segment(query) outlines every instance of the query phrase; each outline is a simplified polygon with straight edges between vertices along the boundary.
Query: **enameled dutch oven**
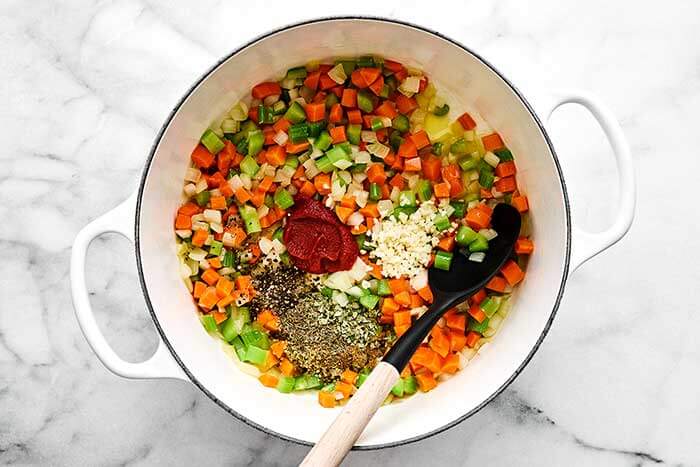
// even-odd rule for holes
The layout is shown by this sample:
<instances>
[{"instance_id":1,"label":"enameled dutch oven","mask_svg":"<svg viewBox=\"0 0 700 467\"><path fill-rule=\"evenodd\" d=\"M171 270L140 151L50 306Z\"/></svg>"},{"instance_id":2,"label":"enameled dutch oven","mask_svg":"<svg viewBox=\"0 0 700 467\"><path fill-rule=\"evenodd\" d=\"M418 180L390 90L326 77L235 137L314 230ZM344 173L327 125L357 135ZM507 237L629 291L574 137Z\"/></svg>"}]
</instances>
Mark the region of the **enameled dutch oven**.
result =
<instances>
[{"instance_id":1,"label":"enameled dutch oven","mask_svg":"<svg viewBox=\"0 0 700 467\"><path fill-rule=\"evenodd\" d=\"M512 382L537 350L551 325L569 275L585 261L619 240L628 231L634 215L635 189L630 153L618 123L607 109L586 93L558 93L547 102L537 102L540 113L491 65L463 45L420 27L386 19L349 17L314 20L270 32L231 53L201 77L175 107L158 134L147 161L138 191L122 204L83 228L76 238L72 253L71 276L75 312L85 337L103 364L115 374L128 378L174 378L190 381L233 416L259 429L288 440L303 443L316 442L338 411L319 407L315 394L284 394L263 389L256 379L242 372L229 355L222 351L221 342L207 334L201 325L187 289L180 278L172 218L182 199L182 181L192 150L203 131L249 91L254 84L283 74L287 68L317 59L376 54L425 69L449 102L468 104L497 129L518 159L518 184L528 196L531 208L532 234L538 247L529 264L527 277L515 294L513 309L493 342L461 372L433 390L381 408L357 443L357 448L380 448L420 440L448 428L475 413ZM565 180L543 122L558 105L570 102L581 104L597 119L608 138L616 158L620 180L619 212L612 226L602 233L587 233L572 225ZM96 324L85 285L85 253L90 242L104 232L118 232L135 243L138 272L146 302L161 339L154 355L143 363L127 363L112 350Z\"/></svg>"}]
</instances>

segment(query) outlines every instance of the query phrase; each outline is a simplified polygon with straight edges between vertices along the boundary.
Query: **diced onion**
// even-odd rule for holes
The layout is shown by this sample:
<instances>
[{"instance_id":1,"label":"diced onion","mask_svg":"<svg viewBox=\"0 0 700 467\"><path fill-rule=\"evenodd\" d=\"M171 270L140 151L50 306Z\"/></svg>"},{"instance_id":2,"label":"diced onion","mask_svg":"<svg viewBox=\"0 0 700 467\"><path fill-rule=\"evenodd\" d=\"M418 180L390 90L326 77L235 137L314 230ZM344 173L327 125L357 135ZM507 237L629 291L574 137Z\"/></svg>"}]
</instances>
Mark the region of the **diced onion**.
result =
<instances>
[{"instance_id":1,"label":"diced onion","mask_svg":"<svg viewBox=\"0 0 700 467\"><path fill-rule=\"evenodd\" d=\"M271 243L272 243L272 250L279 254L283 254L286 250L286 246L281 242L277 239L273 239Z\"/></svg>"},{"instance_id":2,"label":"diced onion","mask_svg":"<svg viewBox=\"0 0 700 467\"><path fill-rule=\"evenodd\" d=\"M248 106L243 101L239 101L229 112L230 117L237 121L245 121L248 117Z\"/></svg>"},{"instance_id":3,"label":"diced onion","mask_svg":"<svg viewBox=\"0 0 700 467\"><path fill-rule=\"evenodd\" d=\"M490 151L485 153L484 158L483 158L486 163L495 168L500 162L500 158L492 152Z\"/></svg>"},{"instance_id":4,"label":"diced onion","mask_svg":"<svg viewBox=\"0 0 700 467\"><path fill-rule=\"evenodd\" d=\"M416 76L409 76L401 83L399 87L399 91L406 95L410 97L412 95L419 92L420 86L420 78Z\"/></svg>"},{"instance_id":5,"label":"diced onion","mask_svg":"<svg viewBox=\"0 0 700 467\"><path fill-rule=\"evenodd\" d=\"M269 239L265 237L261 237L258 243L261 251L264 255L268 255L272 250L273 246L272 245L272 241Z\"/></svg>"},{"instance_id":6,"label":"diced onion","mask_svg":"<svg viewBox=\"0 0 700 467\"><path fill-rule=\"evenodd\" d=\"M394 186L390 194L390 200L395 203L396 202L398 201L400 194L400 190L396 187Z\"/></svg>"},{"instance_id":7,"label":"diced onion","mask_svg":"<svg viewBox=\"0 0 700 467\"><path fill-rule=\"evenodd\" d=\"M207 181L206 180L202 178L196 184L196 193L200 193L207 189L208 187Z\"/></svg>"},{"instance_id":8,"label":"diced onion","mask_svg":"<svg viewBox=\"0 0 700 467\"><path fill-rule=\"evenodd\" d=\"M259 218L265 217L269 212L269 208L267 205L263 204L257 209L257 213Z\"/></svg>"},{"instance_id":9,"label":"diced onion","mask_svg":"<svg viewBox=\"0 0 700 467\"><path fill-rule=\"evenodd\" d=\"M222 242L224 246L231 248L236 246L235 242L235 238L232 234L228 232L224 232L222 238Z\"/></svg>"},{"instance_id":10,"label":"diced onion","mask_svg":"<svg viewBox=\"0 0 700 467\"><path fill-rule=\"evenodd\" d=\"M371 158L370 154L366 151L360 151L355 153L354 153L353 157L355 162L359 164L362 163L367 163L371 162Z\"/></svg>"},{"instance_id":11,"label":"diced onion","mask_svg":"<svg viewBox=\"0 0 700 467\"><path fill-rule=\"evenodd\" d=\"M187 181L194 182L198 182L201 176L201 172L199 169L193 168L188 168L186 171L184 179Z\"/></svg>"},{"instance_id":12,"label":"diced onion","mask_svg":"<svg viewBox=\"0 0 700 467\"><path fill-rule=\"evenodd\" d=\"M226 268L222 268L217 271L219 274L220 275L224 276L233 274L235 271L235 269L230 267L224 267Z\"/></svg>"},{"instance_id":13,"label":"diced onion","mask_svg":"<svg viewBox=\"0 0 700 467\"><path fill-rule=\"evenodd\" d=\"M275 95L271 95L264 98L263 103L265 106L269 107L273 105L277 102L278 102L280 98L280 94L273 94Z\"/></svg>"},{"instance_id":14,"label":"diced onion","mask_svg":"<svg viewBox=\"0 0 700 467\"><path fill-rule=\"evenodd\" d=\"M287 78L289 79L284 79L280 84L281 88L285 89L290 90L296 87L297 85L297 79L295 78Z\"/></svg>"},{"instance_id":15,"label":"diced onion","mask_svg":"<svg viewBox=\"0 0 700 467\"><path fill-rule=\"evenodd\" d=\"M203 213L204 217L204 220L210 223L219 223L219 225L222 221L221 211L210 209L205 209Z\"/></svg>"},{"instance_id":16,"label":"diced onion","mask_svg":"<svg viewBox=\"0 0 700 467\"><path fill-rule=\"evenodd\" d=\"M237 121L233 119L224 119L221 124L221 129L223 133L235 133L238 131L239 127L238 121Z\"/></svg>"},{"instance_id":17,"label":"diced onion","mask_svg":"<svg viewBox=\"0 0 700 467\"><path fill-rule=\"evenodd\" d=\"M192 233L192 231L188 229L186 230L182 229L184 230L177 230L175 231L177 236L184 239L191 237Z\"/></svg>"},{"instance_id":18,"label":"diced onion","mask_svg":"<svg viewBox=\"0 0 700 467\"><path fill-rule=\"evenodd\" d=\"M480 229L478 233L485 237L488 241L492 240L498 236L498 234L495 230L491 229Z\"/></svg>"},{"instance_id":19,"label":"diced onion","mask_svg":"<svg viewBox=\"0 0 700 467\"><path fill-rule=\"evenodd\" d=\"M182 262L180 264L180 275L182 279L188 279L192 274L192 272L190 268L186 263Z\"/></svg>"},{"instance_id":20,"label":"diced onion","mask_svg":"<svg viewBox=\"0 0 700 467\"><path fill-rule=\"evenodd\" d=\"M371 154L382 159L386 157L390 152L390 148L378 142L368 144L367 151Z\"/></svg>"},{"instance_id":21,"label":"diced onion","mask_svg":"<svg viewBox=\"0 0 700 467\"><path fill-rule=\"evenodd\" d=\"M211 222L210 227L214 232L218 233L222 233L223 231L223 227L221 223L212 223Z\"/></svg>"},{"instance_id":22,"label":"diced onion","mask_svg":"<svg viewBox=\"0 0 700 467\"><path fill-rule=\"evenodd\" d=\"M343 170L343 171L336 172L337 176L341 179L347 184L349 184L352 182L352 178L351 174L347 171Z\"/></svg>"},{"instance_id":23,"label":"diced onion","mask_svg":"<svg viewBox=\"0 0 700 467\"><path fill-rule=\"evenodd\" d=\"M196 185L192 183L189 183L185 185L183 189L185 194L189 197L195 196L196 192Z\"/></svg>"},{"instance_id":24,"label":"diced onion","mask_svg":"<svg viewBox=\"0 0 700 467\"><path fill-rule=\"evenodd\" d=\"M410 279L410 284L413 289L417 291L427 286L428 284L428 273L427 269L421 269L417 274Z\"/></svg>"},{"instance_id":25,"label":"diced onion","mask_svg":"<svg viewBox=\"0 0 700 467\"><path fill-rule=\"evenodd\" d=\"M200 248L194 248L188 253L188 257L193 260L196 261L200 261L206 258L207 254L208 253L204 250Z\"/></svg>"},{"instance_id":26,"label":"diced onion","mask_svg":"<svg viewBox=\"0 0 700 467\"><path fill-rule=\"evenodd\" d=\"M192 221L192 230L209 230L209 224L199 221Z\"/></svg>"},{"instance_id":27,"label":"diced onion","mask_svg":"<svg viewBox=\"0 0 700 467\"><path fill-rule=\"evenodd\" d=\"M357 191L354 195L356 202L360 208L364 208L367 205L369 194L367 191L361 190L363 191Z\"/></svg>"},{"instance_id":28,"label":"diced onion","mask_svg":"<svg viewBox=\"0 0 700 467\"><path fill-rule=\"evenodd\" d=\"M392 212L394 208L393 203L391 200L380 200L377 204L377 208L379 212L381 217L384 217Z\"/></svg>"},{"instance_id":29,"label":"diced onion","mask_svg":"<svg viewBox=\"0 0 700 467\"><path fill-rule=\"evenodd\" d=\"M485 258L486 254L483 252L475 252L470 254L468 259L471 261L479 263L483 262Z\"/></svg>"},{"instance_id":30,"label":"diced onion","mask_svg":"<svg viewBox=\"0 0 700 467\"><path fill-rule=\"evenodd\" d=\"M364 221L364 216L358 211L356 211L349 216L346 222L349 225L354 227L359 225L363 223Z\"/></svg>"},{"instance_id":31,"label":"diced onion","mask_svg":"<svg viewBox=\"0 0 700 467\"><path fill-rule=\"evenodd\" d=\"M375 132L374 131L370 131L364 130L365 131L361 131L361 140L364 142L369 143L378 142L377 137Z\"/></svg>"},{"instance_id":32,"label":"diced onion","mask_svg":"<svg viewBox=\"0 0 700 467\"><path fill-rule=\"evenodd\" d=\"M287 143L288 139L288 134L282 131L278 131L273 138L273 139L277 145L283 146Z\"/></svg>"},{"instance_id":33,"label":"diced onion","mask_svg":"<svg viewBox=\"0 0 700 467\"><path fill-rule=\"evenodd\" d=\"M248 190L252 189L252 182L251 178L248 174L242 173L239 176L244 188Z\"/></svg>"},{"instance_id":34,"label":"diced onion","mask_svg":"<svg viewBox=\"0 0 700 467\"><path fill-rule=\"evenodd\" d=\"M202 259L204 260L199 261L199 268L206 270L211 268L211 266L208 260L206 259Z\"/></svg>"},{"instance_id":35,"label":"diced onion","mask_svg":"<svg viewBox=\"0 0 700 467\"><path fill-rule=\"evenodd\" d=\"M239 190L238 189L243 187L244 185L239 175L234 175L230 180L229 178L228 183L231 188L234 192L234 193Z\"/></svg>"},{"instance_id":36,"label":"diced onion","mask_svg":"<svg viewBox=\"0 0 700 467\"><path fill-rule=\"evenodd\" d=\"M339 63L328 71L328 76L334 81L338 84L343 84L347 78L343 65Z\"/></svg>"},{"instance_id":37,"label":"diced onion","mask_svg":"<svg viewBox=\"0 0 700 467\"><path fill-rule=\"evenodd\" d=\"M353 179L356 183L360 183L364 182L365 179L367 179L367 174L364 172L353 173Z\"/></svg>"}]
</instances>

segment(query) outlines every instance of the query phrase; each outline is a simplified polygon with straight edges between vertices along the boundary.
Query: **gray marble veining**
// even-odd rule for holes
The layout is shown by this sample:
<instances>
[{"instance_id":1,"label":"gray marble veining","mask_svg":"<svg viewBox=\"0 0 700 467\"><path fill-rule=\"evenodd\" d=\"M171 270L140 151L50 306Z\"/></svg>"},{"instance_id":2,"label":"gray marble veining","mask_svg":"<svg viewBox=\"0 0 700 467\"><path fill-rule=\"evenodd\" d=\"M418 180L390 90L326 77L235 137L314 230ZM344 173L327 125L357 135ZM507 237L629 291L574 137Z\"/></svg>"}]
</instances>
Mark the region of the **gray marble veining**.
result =
<instances>
[{"instance_id":1,"label":"gray marble veining","mask_svg":"<svg viewBox=\"0 0 700 467\"><path fill-rule=\"evenodd\" d=\"M212 62L239 44L271 28L313 16L359 12L401 18L439 30L480 51L531 97L561 86L582 87L599 95L618 115L632 147L639 183L637 222L622 243L579 269L567 286L566 295L549 336L526 370L500 397L471 419L433 438L401 448L350 454L346 466L383 465L700 465L700 405L697 400L700 316L692 302L700 276L696 263L700 241L698 225L687 213L698 212L696 178L700 165L696 147L700 85L700 6L697 2L599 1L468 1L459 6L446 2L377 2L280 4L275 3L114 1L3 1L0 8L0 258L0 463L58 465L293 465L307 450L260 433L227 415L193 386L183 382L136 382L123 380L106 371L89 349L74 319L67 275L72 238L83 225L116 205L134 189L150 144L173 103ZM92 245L88 262L89 285L100 325L119 353L136 361L151 354L157 339L139 292L132 249L125 240L106 235ZM563 162L578 223L595 230L612 218L616 193L614 165L601 133L583 111L563 107L551 121L552 134Z\"/></svg>"}]
</instances>

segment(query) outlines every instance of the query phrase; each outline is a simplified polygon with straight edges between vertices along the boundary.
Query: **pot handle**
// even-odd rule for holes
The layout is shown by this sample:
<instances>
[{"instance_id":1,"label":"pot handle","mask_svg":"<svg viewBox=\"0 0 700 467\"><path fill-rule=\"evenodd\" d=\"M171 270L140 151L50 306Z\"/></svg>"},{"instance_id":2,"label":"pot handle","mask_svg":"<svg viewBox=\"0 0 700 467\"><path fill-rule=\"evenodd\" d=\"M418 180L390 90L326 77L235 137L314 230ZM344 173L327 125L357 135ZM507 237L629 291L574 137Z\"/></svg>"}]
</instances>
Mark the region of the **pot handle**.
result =
<instances>
[{"instance_id":1,"label":"pot handle","mask_svg":"<svg viewBox=\"0 0 700 467\"><path fill-rule=\"evenodd\" d=\"M592 114L604 132L610 143L615 157L619 175L620 196L616 218L610 227L600 232L588 232L573 224L572 231L572 246L570 274L585 262L611 246L621 239L628 231L634 218L636 197L636 186L633 163L629 146L618 121L608 107L600 102L597 98L584 91L574 90L561 90L552 94L548 104L543 111L544 120L548 120L556 109L565 103L574 103L582 105Z\"/></svg>"},{"instance_id":2,"label":"pot handle","mask_svg":"<svg viewBox=\"0 0 700 467\"><path fill-rule=\"evenodd\" d=\"M111 347L100 330L93 314L85 281L85 263L87 248L93 240L104 233L112 232L120 234L134 243L134 231L133 227L136 205L136 192L118 206L85 226L77 235L72 247L70 272L72 296L76 318L87 341L101 362L112 372L122 377L136 379L159 378L175 378L187 381L187 377L175 361L160 337L157 349L148 360L138 363L124 361Z\"/></svg>"}]
</instances>

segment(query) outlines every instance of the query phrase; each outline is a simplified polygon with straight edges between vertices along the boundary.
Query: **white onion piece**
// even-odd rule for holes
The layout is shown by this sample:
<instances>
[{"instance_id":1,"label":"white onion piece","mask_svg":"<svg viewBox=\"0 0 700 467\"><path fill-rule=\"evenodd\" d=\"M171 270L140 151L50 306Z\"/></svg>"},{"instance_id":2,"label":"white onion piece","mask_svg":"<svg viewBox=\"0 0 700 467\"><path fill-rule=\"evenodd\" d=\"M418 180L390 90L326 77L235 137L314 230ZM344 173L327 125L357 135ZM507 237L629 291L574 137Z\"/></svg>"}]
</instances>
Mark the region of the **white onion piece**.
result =
<instances>
[{"instance_id":1,"label":"white onion piece","mask_svg":"<svg viewBox=\"0 0 700 467\"><path fill-rule=\"evenodd\" d=\"M349 225L353 227L357 226L363 223L364 221L364 216L359 212L353 212L348 218L346 222Z\"/></svg>"},{"instance_id":2,"label":"white onion piece","mask_svg":"<svg viewBox=\"0 0 700 467\"><path fill-rule=\"evenodd\" d=\"M289 139L288 134L282 131L278 131L273 138L273 139L278 145L283 146L287 143L288 139Z\"/></svg>"}]
</instances>

